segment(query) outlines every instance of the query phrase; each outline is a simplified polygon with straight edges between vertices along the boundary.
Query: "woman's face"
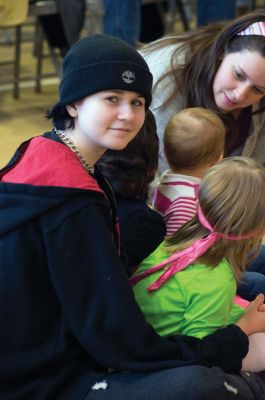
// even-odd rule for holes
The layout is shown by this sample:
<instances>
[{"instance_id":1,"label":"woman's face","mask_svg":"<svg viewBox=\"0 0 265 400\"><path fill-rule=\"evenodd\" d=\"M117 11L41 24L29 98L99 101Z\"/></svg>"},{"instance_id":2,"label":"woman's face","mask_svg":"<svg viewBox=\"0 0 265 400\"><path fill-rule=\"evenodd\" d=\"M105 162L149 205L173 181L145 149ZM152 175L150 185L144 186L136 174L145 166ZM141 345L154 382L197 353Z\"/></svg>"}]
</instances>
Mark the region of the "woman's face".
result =
<instances>
[{"instance_id":1,"label":"woman's face","mask_svg":"<svg viewBox=\"0 0 265 400\"><path fill-rule=\"evenodd\" d=\"M232 112L252 105L260 101L265 94L265 59L258 52L254 51L245 50L240 52L230 53L224 56L218 69L213 82L213 92L215 101L218 108L227 112Z\"/></svg>"}]
</instances>

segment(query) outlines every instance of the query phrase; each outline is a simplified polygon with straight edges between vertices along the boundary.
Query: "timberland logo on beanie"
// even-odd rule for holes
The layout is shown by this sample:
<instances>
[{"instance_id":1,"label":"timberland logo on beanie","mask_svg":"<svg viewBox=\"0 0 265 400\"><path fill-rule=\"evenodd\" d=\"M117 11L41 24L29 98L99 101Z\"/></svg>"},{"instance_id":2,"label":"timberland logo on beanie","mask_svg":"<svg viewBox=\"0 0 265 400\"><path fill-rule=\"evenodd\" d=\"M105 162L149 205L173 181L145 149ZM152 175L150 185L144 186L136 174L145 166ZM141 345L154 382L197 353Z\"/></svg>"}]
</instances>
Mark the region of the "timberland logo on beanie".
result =
<instances>
[{"instance_id":1,"label":"timberland logo on beanie","mask_svg":"<svg viewBox=\"0 0 265 400\"><path fill-rule=\"evenodd\" d=\"M133 72L129 71L124 71L122 74L122 78L124 81L125 82L129 84L134 82L135 80L135 74Z\"/></svg>"},{"instance_id":2,"label":"timberland logo on beanie","mask_svg":"<svg viewBox=\"0 0 265 400\"><path fill-rule=\"evenodd\" d=\"M95 34L84 38L75 43L70 49L66 55L63 62L63 75L60 87L60 103L63 105L71 104L88 96L103 91L120 90L138 93L145 98L146 110L149 106L152 98L152 75L146 62L139 52L122 40L113 36L102 34Z\"/></svg>"}]
</instances>

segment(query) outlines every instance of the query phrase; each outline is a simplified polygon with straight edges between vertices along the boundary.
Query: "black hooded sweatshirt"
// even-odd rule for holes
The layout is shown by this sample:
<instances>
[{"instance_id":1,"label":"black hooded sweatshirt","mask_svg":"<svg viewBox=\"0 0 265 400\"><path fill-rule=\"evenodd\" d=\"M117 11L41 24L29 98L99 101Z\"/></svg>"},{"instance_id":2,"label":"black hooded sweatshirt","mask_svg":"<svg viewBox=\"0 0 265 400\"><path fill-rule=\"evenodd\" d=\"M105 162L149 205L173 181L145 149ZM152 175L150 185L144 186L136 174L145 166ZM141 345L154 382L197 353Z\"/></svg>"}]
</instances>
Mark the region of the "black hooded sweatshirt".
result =
<instances>
[{"instance_id":1,"label":"black hooded sweatshirt","mask_svg":"<svg viewBox=\"0 0 265 400\"><path fill-rule=\"evenodd\" d=\"M167 339L158 336L144 318L134 299L125 271L118 254L118 237L115 225L115 201L110 188L97 170L92 178L82 166L77 156L53 133L47 133L23 143L7 166L0 171L0 375L0 400L42 400L46 399L67 400L84 399L94 383L108 374L109 369L148 372L169 368L197 364L208 366L216 365L228 372L237 371L241 368L241 360L248 351L248 338L235 324L220 330L202 340L184 336L173 336Z\"/></svg>"}]
</instances>

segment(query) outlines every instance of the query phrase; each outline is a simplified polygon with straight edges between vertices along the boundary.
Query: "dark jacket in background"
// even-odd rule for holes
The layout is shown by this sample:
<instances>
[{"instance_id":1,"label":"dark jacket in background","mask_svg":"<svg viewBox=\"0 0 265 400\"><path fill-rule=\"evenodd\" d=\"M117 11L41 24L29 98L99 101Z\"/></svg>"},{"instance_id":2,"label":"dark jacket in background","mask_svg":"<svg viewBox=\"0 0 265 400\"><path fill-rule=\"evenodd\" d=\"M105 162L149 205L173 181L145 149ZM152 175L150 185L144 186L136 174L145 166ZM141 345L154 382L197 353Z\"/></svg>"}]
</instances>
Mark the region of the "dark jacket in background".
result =
<instances>
[{"instance_id":1,"label":"dark jacket in background","mask_svg":"<svg viewBox=\"0 0 265 400\"><path fill-rule=\"evenodd\" d=\"M56 0L58 8L58 13L53 15L46 15L38 17L47 39L52 47L60 49L63 57L71 46L79 39L85 20L86 4L85 0Z\"/></svg>"}]
</instances>

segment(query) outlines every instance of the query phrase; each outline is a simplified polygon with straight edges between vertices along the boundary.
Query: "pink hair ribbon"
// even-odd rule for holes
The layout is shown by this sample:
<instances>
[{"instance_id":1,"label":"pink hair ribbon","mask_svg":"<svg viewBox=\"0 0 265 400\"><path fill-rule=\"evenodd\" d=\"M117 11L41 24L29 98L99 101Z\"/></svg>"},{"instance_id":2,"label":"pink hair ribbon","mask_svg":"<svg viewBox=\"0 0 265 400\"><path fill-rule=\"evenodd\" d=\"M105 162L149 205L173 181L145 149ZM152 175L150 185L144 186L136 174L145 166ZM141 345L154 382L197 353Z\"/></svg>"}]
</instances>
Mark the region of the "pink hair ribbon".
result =
<instances>
[{"instance_id":1,"label":"pink hair ribbon","mask_svg":"<svg viewBox=\"0 0 265 400\"><path fill-rule=\"evenodd\" d=\"M219 232L215 232L203 214L200 205L198 205L198 218L202 226L210 231L210 234L203 238L196 241L189 247L174 254L162 262L130 278L130 282L132 286L144 278L161 269L168 264L170 264L168 268L163 272L157 280L147 287L149 293L158 289L172 276L194 262L194 261L208 250L215 242L221 238L232 240L238 240L245 239L252 236L253 233L245 235L226 235Z\"/></svg>"},{"instance_id":2,"label":"pink hair ribbon","mask_svg":"<svg viewBox=\"0 0 265 400\"><path fill-rule=\"evenodd\" d=\"M236 34L239 36L257 35L261 36L265 36L265 22L263 21L259 21L261 22L255 22L246 27L246 28L238 33Z\"/></svg>"},{"instance_id":3,"label":"pink hair ribbon","mask_svg":"<svg viewBox=\"0 0 265 400\"><path fill-rule=\"evenodd\" d=\"M242 307L243 308L247 308L249 306L250 302L237 295L234 298L234 304L236 304Z\"/></svg>"}]
</instances>

